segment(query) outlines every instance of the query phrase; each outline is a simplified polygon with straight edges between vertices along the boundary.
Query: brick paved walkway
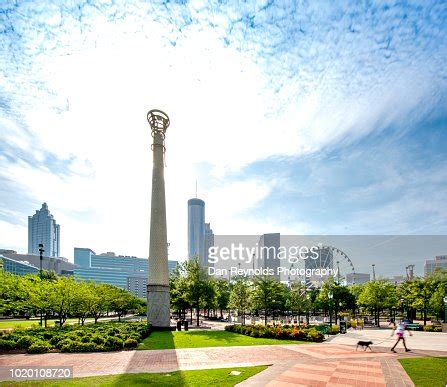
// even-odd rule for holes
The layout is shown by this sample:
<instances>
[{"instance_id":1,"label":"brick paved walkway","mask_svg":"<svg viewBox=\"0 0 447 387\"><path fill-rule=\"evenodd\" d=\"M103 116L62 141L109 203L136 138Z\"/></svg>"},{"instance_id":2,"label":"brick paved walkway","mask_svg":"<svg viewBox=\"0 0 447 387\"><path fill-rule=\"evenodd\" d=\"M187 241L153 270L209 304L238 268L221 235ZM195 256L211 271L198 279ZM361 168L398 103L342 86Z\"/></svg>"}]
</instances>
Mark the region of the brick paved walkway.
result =
<instances>
[{"instance_id":1,"label":"brick paved walkway","mask_svg":"<svg viewBox=\"0 0 447 387\"><path fill-rule=\"evenodd\" d=\"M262 365L274 365L266 370L241 384L245 386L285 386L293 384L310 385L346 385L378 386L391 385L402 386L413 385L396 359L398 355L387 352L356 351L354 347L336 344L305 344L303 345L283 345L199 348L188 349L141 351L131 351L100 353L52 353L37 355L20 354L10 355L0 355L0 366L73 366L74 377L112 374L146 372L168 372L176 370L206 369Z\"/></svg>"}]
</instances>

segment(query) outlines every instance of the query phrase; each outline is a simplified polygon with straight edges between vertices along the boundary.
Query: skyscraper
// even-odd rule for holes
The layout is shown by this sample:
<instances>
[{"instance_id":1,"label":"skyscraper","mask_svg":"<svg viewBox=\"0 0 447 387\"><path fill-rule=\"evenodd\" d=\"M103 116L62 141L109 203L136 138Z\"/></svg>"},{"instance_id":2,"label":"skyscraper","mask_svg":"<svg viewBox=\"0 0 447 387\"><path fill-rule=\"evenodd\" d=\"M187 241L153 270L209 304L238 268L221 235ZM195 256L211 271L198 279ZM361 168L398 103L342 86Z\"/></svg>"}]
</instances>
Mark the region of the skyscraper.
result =
<instances>
[{"instance_id":1,"label":"skyscraper","mask_svg":"<svg viewBox=\"0 0 447 387\"><path fill-rule=\"evenodd\" d=\"M213 264L209 262L208 258L209 254L209 248L213 246L214 246L214 234L212 229L211 228L210 223L205 223L205 238L204 242L205 248L205 252L206 266L211 267L209 266L213 266Z\"/></svg>"},{"instance_id":2,"label":"skyscraper","mask_svg":"<svg viewBox=\"0 0 447 387\"><path fill-rule=\"evenodd\" d=\"M189 200L188 201L188 258L191 259L198 257L200 263L204 266L206 266L205 245L205 203L202 199L194 198Z\"/></svg>"},{"instance_id":3,"label":"skyscraper","mask_svg":"<svg viewBox=\"0 0 447 387\"><path fill-rule=\"evenodd\" d=\"M28 217L28 253L39 255L39 244L43 244L45 251L44 255L50 257L60 257L60 227L50 213L47 204L43 202L41 209L36 211L34 215Z\"/></svg>"},{"instance_id":4,"label":"skyscraper","mask_svg":"<svg viewBox=\"0 0 447 387\"><path fill-rule=\"evenodd\" d=\"M269 233L261 235L258 242L259 250L259 256L257 256L255 264L257 269L269 269L272 271L272 275L270 275L270 278L279 280L278 268L280 267L280 261L278 257L280 245L280 233Z\"/></svg>"}]
</instances>

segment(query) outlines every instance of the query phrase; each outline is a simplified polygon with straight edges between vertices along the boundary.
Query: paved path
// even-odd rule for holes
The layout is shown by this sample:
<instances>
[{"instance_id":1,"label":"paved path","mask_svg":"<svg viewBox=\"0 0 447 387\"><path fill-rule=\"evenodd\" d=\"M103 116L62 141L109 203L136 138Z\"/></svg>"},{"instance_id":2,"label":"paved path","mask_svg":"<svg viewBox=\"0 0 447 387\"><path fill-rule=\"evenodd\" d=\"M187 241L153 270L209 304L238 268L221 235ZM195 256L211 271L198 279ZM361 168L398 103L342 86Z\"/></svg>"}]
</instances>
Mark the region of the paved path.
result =
<instances>
[{"instance_id":1,"label":"paved path","mask_svg":"<svg viewBox=\"0 0 447 387\"><path fill-rule=\"evenodd\" d=\"M357 351L352 347L332 344L318 347L312 346L305 350L309 357L304 357L298 361L286 361L276 363L264 371L239 384L240 387L258 387L262 386L273 387L308 386L362 386L369 387L402 386L415 386L412 382L400 364L397 360L397 355L380 352L371 352Z\"/></svg>"},{"instance_id":2,"label":"paved path","mask_svg":"<svg viewBox=\"0 0 447 387\"><path fill-rule=\"evenodd\" d=\"M351 345L355 345L360 340L369 340L373 341L372 348L380 350L393 347L396 338L395 336L391 337L392 329L374 329L354 330L350 329L346 334L341 334L334 336L330 339L330 343ZM406 334L407 346L413 350L432 351L447 351L447 333L435 332L422 332L417 331L413 332L411 337L407 332ZM398 347L402 348L401 342Z\"/></svg>"},{"instance_id":3,"label":"paved path","mask_svg":"<svg viewBox=\"0 0 447 387\"><path fill-rule=\"evenodd\" d=\"M331 343L317 344L256 346L222 347L167 350L110 352L106 353L52 353L37 355L22 354L8 355L0 355L0 366L73 366L74 377L113 374L147 372L171 372L179 369L183 370L238 367L260 365L274 365L266 370L241 384L243 386L287 386L299 384L321 386L340 385L385 386L412 386L411 382L397 360L397 356L415 356L411 354L384 352L356 351L355 347ZM423 355L429 353L420 353L416 356Z\"/></svg>"}]
</instances>

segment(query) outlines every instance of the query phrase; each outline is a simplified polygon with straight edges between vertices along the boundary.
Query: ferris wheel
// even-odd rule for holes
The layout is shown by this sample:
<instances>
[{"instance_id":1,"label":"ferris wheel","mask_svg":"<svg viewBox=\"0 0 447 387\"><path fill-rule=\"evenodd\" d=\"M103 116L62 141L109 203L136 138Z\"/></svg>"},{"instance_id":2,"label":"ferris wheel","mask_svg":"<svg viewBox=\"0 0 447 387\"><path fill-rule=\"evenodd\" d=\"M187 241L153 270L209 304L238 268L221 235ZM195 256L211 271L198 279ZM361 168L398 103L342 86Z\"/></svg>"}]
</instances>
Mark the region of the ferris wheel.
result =
<instances>
[{"instance_id":1,"label":"ferris wheel","mask_svg":"<svg viewBox=\"0 0 447 387\"><path fill-rule=\"evenodd\" d=\"M297 276L294 280L298 280L305 284L309 290L321 288L324 282L328 281L331 277L335 283L342 285L350 285L356 283L356 274L354 265L351 259L341 249L331 246L319 244L316 250L317 254L311 255L306 259L294 264L296 268L304 269L304 273ZM303 269L299 272L303 273Z\"/></svg>"}]
</instances>

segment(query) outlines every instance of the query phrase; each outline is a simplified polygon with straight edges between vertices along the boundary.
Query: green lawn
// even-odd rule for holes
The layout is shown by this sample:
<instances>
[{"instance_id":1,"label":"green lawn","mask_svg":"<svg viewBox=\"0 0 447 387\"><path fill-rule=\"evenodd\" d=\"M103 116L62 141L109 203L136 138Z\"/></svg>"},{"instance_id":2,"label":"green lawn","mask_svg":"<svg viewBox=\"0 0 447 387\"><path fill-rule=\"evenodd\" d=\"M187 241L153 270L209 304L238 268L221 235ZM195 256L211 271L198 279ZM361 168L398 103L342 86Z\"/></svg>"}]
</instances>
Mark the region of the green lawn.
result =
<instances>
[{"instance_id":1,"label":"green lawn","mask_svg":"<svg viewBox=\"0 0 447 387\"><path fill-rule=\"evenodd\" d=\"M186 371L181 371L166 373L152 373L126 374L79 378L75 378L70 380L54 381L6 382L0 383L10 386L52 386L56 387L75 386L144 386L148 385L159 386L202 386L215 385L220 387L227 386L233 386L267 368L266 366L217 369ZM233 376L229 374L232 371L238 371L242 374Z\"/></svg>"},{"instance_id":2,"label":"green lawn","mask_svg":"<svg viewBox=\"0 0 447 387\"><path fill-rule=\"evenodd\" d=\"M418 358L398 359L407 373L417 387L422 386L436 387L441 386L443 387L447 385L447 358Z\"/></svg>"},{"instance_id":3,"label":"green lawn","mask_svg":"<svg viewBox=\"0 0 447 387\"><path fill-rule=\"evenodd\" d=\"M0 320L0 329L6 329L25 328L29 328L33 326L37 327L39 324L40 320L36 320L34 319L32 320ZM65 323L66 324L75 323L79 322L77 318L69 318ZM54 319L52 320L47 320L47 325L48 327L53 326L55 321L59 321ZM86 323L95 321L93 320L95 319L88 319L87 318Z\"/></svg>"},{"instance_id":4,"label":"green lawn","mask_svg":"<svg viewBox=\"0 0 447 387\"><path fill-rule=\"evenodd\" d=\"M163 349L186 348L210 347L225 346L243 346L260 345L283 344L302 344L308 342L289 340L285 340L265 338L255 338L231 332L223 331L190 331L186 332L182 331L159 331L153 332L139 345L138 349Z\"/></svg>"}]
</instances>

